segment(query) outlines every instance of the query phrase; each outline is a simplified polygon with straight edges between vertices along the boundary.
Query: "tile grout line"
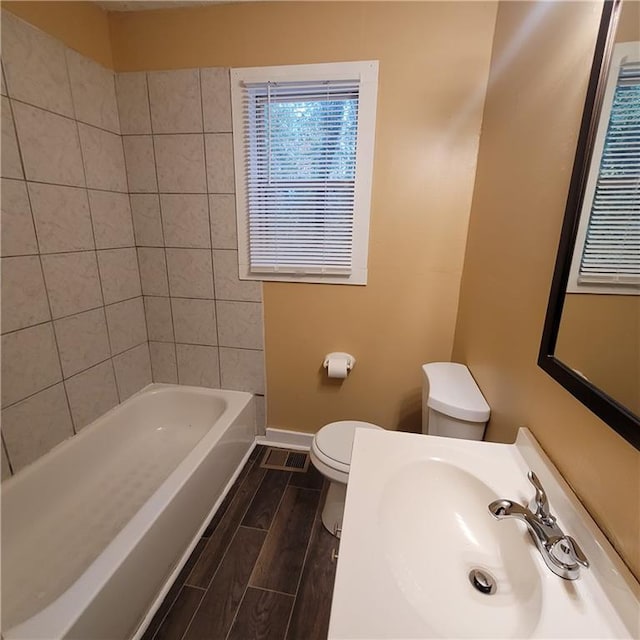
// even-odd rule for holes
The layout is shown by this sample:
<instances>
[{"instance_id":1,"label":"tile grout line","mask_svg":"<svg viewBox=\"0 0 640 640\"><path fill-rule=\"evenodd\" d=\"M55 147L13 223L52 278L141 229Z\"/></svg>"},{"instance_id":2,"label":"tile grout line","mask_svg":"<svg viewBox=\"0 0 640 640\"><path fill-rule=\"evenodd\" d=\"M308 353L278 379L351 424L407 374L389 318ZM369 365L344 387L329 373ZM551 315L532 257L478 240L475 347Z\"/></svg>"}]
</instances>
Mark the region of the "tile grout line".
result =
<instances>
[{"instance_id":1,"label":"tile grout line","mask_svg":"<svg viewBox=\"0 0 640 640\"><path fill-rule=\"evenodd\" d=\"M240 610L248 589L251 585L251 580L261 552L276 515L280 507L284 494L283 490L283 495L274 514L274 517L271 522L264 539L250 575L244 588L242 596L237 607L226 635L224 640L228 640L230 634L237 619ZM254 494L254 496L262 485L266 476L266 472L261 481L259 486ZM251 501L247 507L240 522L243 520L252 501ZM258 464L257 458L253 465Z\"/></svg>"},{"instance_id":2,"label":"tile grout line","mask_svg":"<svg viewBox=\"0 0 640 640\"><path fill-rule=\"evenodd\" d=\"M2 336L11 335L21 331L44 325L49 323L53 323L104 308L113 307L120 304L133 301L144 296L139 295L134 296L106 304L103 304L80 310L72 313L59 316L54 316L50 319L32 324L26 325L17 329L13 329L2 333ZM19 256L22 257L38 257L38 253L33 255L25 256ZM113 355L118 355L123 352L119 352ZM94 252L85 252L89 254Z\"/></svg>"},{"instance_id":3,"label":"tile grout line","mask_svg":"<svg viewBox=\"0 0 640 640\"><path fill-rule=\"evenodd\" d=\"M25 181L32 184L61 187L71 189L76 189L106 193L122 195L128 195L128 192L118 190L102 188L103 187L89 187L76 184L55 182L44 180L40 180L29 178L2 177L3 180L18 181ZM151 193L143 192L134 192L134 195L151 195Z\"/></svg>"},{"instance_id":4,"label":"tile grout line","mask_svg":"<svg viewBox=\"0 0 640 640\"><path fill-rule=\"evenodd\" d=\"M113 354L112 341L106 314L103 280L97 253L97 246L95 238L95 231L92 212L88 192L88 187L85 157L81 140L76 110L75 99L73 93L71 78L68 61L68 55L67 47L65 47L64 55L66 72L71 100L71 104L77 139L78 147L81 159L84 182L85 193L89 215L93 241L96 252L95 256L102 303L103 315L109 348L109 356L118 404L122 403L122 397L113 359ZM64 384L66 394L66 383L65 386Z\"/></svg>"},{"instance_id":5,"label":"tile grout line","mask_svg":"<svg viewBox=\"0 0 640 640\"><path fill-rule=\"evenodd\" d=\"M215 316L214 320L215 326L218 360L218 383L222 389L222 370L220 349L219 322L219 317L216 290L214 253L212 235L212 221L210 201L209 174L207 161L206 136L204 132L205 127L204 100L202 85L202 69L198 68L198 78L202 124L203 133L202 136L204 159L205 180L207 196L208 230L209 246L210 244L209 255L211 268Z\"/></svg>"},{"instance_id":6,"label":"tile grout line","mask_svg":"<svg viewBox=\"0 0 640 640\"><path fill-rule=\"evenodd\" d=\"M293 594L287 593L285 592L258 586L251 586L250 588L270 593L286 596L293 599L295 602L296 596Z\"/></svg>"},{"instance_id":7,"label":"tile grout line","mask_svg":"<svg viewBox=\"0 0 640 640\"><path fill-rule=\"evenodd\" d=\"M72 434L76 436L77 432L66 387L64 383L64 372L62 359L57 335L53 321L53 315L49 292L46 281L40 248L40 244L31 197L27 182L27 174L22 147L18 133L11 96L9 94L9 88L5 81L10 114L16 141L16 145L24 179L25 188L32 221L38 254L38 259L41 275L50 316L51 328L57 356L61 379L47 388L52 387L61 382L65 398L66 404L72 428ZM65 68L69 85L69 91L71 94L70 81L66 60L66 51L65 53ZM5 444L5 449L9 462L11 470L13 471L13 465L10 460L9 455L9 449ZM80 149L80 141L78 136L77 141ZM84 174L84 163L83 165L83 176ZM9 407L2 407L3 410Z\"/></svg>"},{"instance_id":8,"label":"tile grout line","mask_svg":"<svg viewBox=\"0 0 640 640\"><path fill-rule=\"evenodd\" d=\"M275 511L272 519L267 530L267 534L270 532L273 525L280 510L287 488L290 486L287 479L287 483L285 486ZM254 576L255 570L255 564L248 581L247 586L254 586L251 584ZM288 471L289 478L290 480L291 474ZM266 472L265 475L266 478Z\"/></svg>"},{"instance_id":9,"label":"tile grout line","mask_svg":"<svg viewBox=\"0 0 640 640\"><path fill-rule=\"evenodd\" d=\"M140 291L140 295L144 320L144 325L151 380L152 384L154 382L153 361L152 363L148 326L146 307L144 302L139 253L137 248L137 244L131 197L131 191L129 181L129 173L125 151L123 137L121 131L122 128L120 120L120 105L118 99L118 95L115 70L112 74L113 89L116 105L116 114L118 122L119 134L125 173L125 179L127 187L127 199L129 203L129 213L134 246ZM114 366L114 376L115 374L115 364Z\"/></svg>"},{"instance_id":10,"label":"tile grout line","mask_svg":"<svg viewBox=\"0 0 640 640\"><path fill-rule=\"evenodd\" d=\"M317 523L321 512L322 494L322 488L321 491L321 495L315 510L311 530L307 542L304 559L302 565L294 597L294 601L289 616L286 629L282 640L286 640L289 630L300 587L305 570L307 561L309 557L309 552L311 544L311 540L313 539Z\"/></svg>"},{"instance_id":11,"label":"tile grout line","mask_svg":"<svg viewBox=\"0 0 640 640\"><path fill-rule=\"evenodd\" d=\"M160 219L160 226L162 237L162 251L164 258L165 273L167 284L167 290L169 301L169 308L171 319L173 339L173 349L175 364L175 374L176 384L180 384L180 375L178 363L177 347L175 325L170 284L164 225L164 218L162 212L162 204L160 194L160 189L157 160L154 135L149 84L149 72L143 72L146 92L149 120L150 134L152 149L154 169L154 173L156 182L156 191L153 192L157 199L158 208ZM154 377L152 367L152 378Z\"/></svg>"},{"instance_id":12,"label":"tile grout line","mask_svg":"<svg viewBox=\"0 0 640 640\"><path fill-rule=\"evenodd\" d=\"M66 381L72 378L88 371L93 368L106 363L113 358L110 355L109 357L97 362L86 368L79 371L75 372L70 376L64 377L59 380L40 389L16 401L2 407L2 411L3 411L33 397L38 394ZM121 352L116 355L121 355L139 347L146 342L141 342ZM121 404L122 402L117 403Z\"/></svg>"},{"instance_id":13,"label":"tile grout line","mask_svg":"<svg viewBox=\"0 0 640 640\"><path fill-rule=\"evenodd\" d=\"M5 441L4 434L4 433L0 431L0 441L5 454L5 455L9 469L10 476L15 474L14 473L13 468L9 455L7 446Z\"/></svg>"},{"instance_id":14,"label":"tile grout line","mask_svg":"<svg viewBox=\"0 0 640 640\"><path fill-rule=\"evenodd\" d=\"M235 615L233 621L225 638L225 640L229 640L229 635L237 618L237 616L246 595L248 588L261 588L256 586L252 585L252 580L257 563L257 559L246 586L241 600ZM274 515L267 531L267 535L270 532L279 512L287 489L290 486L287 481L276 510L275 510ZM288 629L289 623L294 606L295 606L296 597L294 595L292 605L284 635L282 640L285 640ZM289 480L292 474L289 471ZM304 567L304 561L303 563L303 569Z\"/></svg>"}]
</instances>

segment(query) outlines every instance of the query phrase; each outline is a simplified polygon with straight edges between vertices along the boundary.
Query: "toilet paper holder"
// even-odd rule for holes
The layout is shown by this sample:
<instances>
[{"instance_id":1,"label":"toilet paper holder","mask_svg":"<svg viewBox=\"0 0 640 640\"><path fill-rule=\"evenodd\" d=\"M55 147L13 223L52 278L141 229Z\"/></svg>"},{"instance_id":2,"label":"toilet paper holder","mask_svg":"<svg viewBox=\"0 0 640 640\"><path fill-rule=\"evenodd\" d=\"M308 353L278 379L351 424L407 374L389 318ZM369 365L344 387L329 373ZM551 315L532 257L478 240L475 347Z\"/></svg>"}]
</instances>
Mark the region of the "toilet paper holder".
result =
<instances>
[{"instance_id":1,"label":"toilet paper holder","mask_svg":"<svg viewBox=\"0 0 640 640\"><path fill-rule=\"evenodd\" d=\"M331 352L326 355L323 363L323 367L328 370L329 366L329 360L335 361L337 360L342 361L346 361L347 372L351 371L355 365L356 361L355 357L348 353L342 352Z\"/></svg>"}]
</instances>

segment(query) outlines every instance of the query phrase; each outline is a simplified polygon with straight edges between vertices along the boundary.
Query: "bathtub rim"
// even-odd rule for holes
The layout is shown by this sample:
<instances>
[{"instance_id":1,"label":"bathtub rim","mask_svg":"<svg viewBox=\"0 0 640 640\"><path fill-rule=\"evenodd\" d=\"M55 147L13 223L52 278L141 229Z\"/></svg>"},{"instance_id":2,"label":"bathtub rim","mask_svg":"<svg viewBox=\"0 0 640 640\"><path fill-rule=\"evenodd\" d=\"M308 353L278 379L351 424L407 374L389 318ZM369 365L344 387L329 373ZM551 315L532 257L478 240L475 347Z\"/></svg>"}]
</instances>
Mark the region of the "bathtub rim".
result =
<instances>
[{"instance_id":1,"label":"bathtub rim","mask_svg":"<svg viewBox=\"0 0 640 640\"><path fill-rule=\"evenodd\" d=\"M77 434L60 443L46 454L7 481L12 485L3 484L2 493L20 479L28 477L60 452L64 445L73 442L80 442L112 417L122 411L126 405L141 397L178 390L203 395L222 396L226 401L226 407L202 437L156 489L133 516L89 565L76 581L51 602L29 618L1 632L3 640L10 640L29 636L29 631L48 630L52 638L64 637L71 629L82 613L97 596L162 514L163 510L175 497L191 476L188 470L199 467L226 430L231 427L234 421L253 400L253 393L174 384L152 383L103 414ZM206 529L208 522L222 502L222 498L216 501L210 515L203 523L202 532ZM254 439L246 455L247 460L255 445L255 427L254 423ZM220 425L220 429L213 433L213 425ZM225 496L231 485L223 490ZM172 572L171 579L176 579Z\"/></svg>"}]
</instances>

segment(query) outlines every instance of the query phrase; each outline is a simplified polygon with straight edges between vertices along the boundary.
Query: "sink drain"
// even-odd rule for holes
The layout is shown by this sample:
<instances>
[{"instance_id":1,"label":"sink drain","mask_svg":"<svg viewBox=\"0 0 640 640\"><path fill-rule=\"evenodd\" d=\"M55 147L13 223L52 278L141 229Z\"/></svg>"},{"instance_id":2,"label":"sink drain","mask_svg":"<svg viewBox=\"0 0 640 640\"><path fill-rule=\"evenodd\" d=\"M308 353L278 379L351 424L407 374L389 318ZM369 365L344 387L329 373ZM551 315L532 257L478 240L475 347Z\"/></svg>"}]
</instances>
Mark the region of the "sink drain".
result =
<instances>
[{"instance_id":1,"label":"sink drain","mask_svg":"<svg viewBox=\"0 0 640 640\"><path fill-rule=\"evenodd\" d=\"M497 589L497 586L494 578L487 572L481 569L472 569L468 576L471 583L474 588L481 593L487 595L491 595L495 593Z\"/></svg>"}]
</instances>

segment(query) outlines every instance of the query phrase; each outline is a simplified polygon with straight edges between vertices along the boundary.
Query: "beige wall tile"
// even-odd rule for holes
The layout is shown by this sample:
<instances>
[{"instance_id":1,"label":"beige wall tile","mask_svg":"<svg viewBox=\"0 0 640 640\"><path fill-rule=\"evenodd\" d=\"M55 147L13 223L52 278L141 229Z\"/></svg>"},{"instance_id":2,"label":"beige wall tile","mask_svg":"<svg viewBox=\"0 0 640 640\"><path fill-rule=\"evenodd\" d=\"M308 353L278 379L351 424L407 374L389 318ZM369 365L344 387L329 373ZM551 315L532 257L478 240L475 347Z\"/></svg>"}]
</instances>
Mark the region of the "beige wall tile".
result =
<instances>
[{"instance_id":1,"label":"beige wall tile","mask_svg":"<svg viewBox=\"0 0 640 640\"><path fill-rule=\"evenodd\" d=\"M96 244L97 249L128 247L135 246L132 218L128 194L89 190L89 202Z\"/></svg>"},{"instance_id":2,"label":"beige wall tile","mask_svg":"<svg viewBox=\"0 0 640 640\"><path fill-rule=\"evenodd\" d=\"M144 303L147 328L149 340L165 342L174 342L174 334L170 299L166 297L144 296Z\"/></svg>"},{"instance_id":3,"label":"beige wall tile","mask_svg":"<svg viewBox=\"0 0 640 640\"><path fill-rule=\"evenodd\" d=\"M140 269L140 274L143 294L153 296L169 296L169 287L167 277L167 267L164 248L155 248L139 247L137 250Z\"/></svg>"},{"instance_id":4,"label":"beige wall tile","mask_svg":"<svg viewBox=\"0 0 640 640\"><path fill-rule=\"evenodd\" d=\"M225 194L219 195L209 195L211 231L212 247L218 249L237 249L237 231L235 195Z\"/></svg>"},{"instance_id":5,"label":"beige wall tile","mask_svg":"<svg viewBox=\"0 0 640 640\"><path fill-rule=\"evenodd\" d=\"M123 401L144 387L152 382L151 365L148 344L144 343L130 350L118 355L113 358L113 362L115 370L118 389L121 401Z\"/></svg>"},{"instance_id":6,"label":"beige wall tile","mask_svg":"<svg viewBox=\"0 0 640 640\"><path fill-rule=\"evenodd\" d=\"M149 342L153 381L162 383L177 384L178 382L175 345L173 343L157 342Z\"/></svg>"},{"instance_id":7,"label":"beige wall tile","mask_svg":"<svg viewBox=\"0 0 640 640\"><path fill-rule=\"evenodd\" d=\"M54 321L56 336L63 370L65 378L69 377L94 365L110 357L110 351L104 309L100 308Z\"/></svg>"},{"instance_id":8,"label":"beige wall tile","mask_svg":"<svg viewBox=\"0 0 640 640\"><path fill-rule=\"evenodd\" d=\"M92 188L123 192L128 192L127 178L126 174L122 140L120 136L91 126L79 123L78 127L83 156L87 187Z\"/></svg>"},{"instance_id":9,"label":"beige wall tile","mask_svg":"<svg viewBox=\"0 0 640 640\"><path fill-rule=\"evenodd\" d=\"M206 387L213 388L220 388L219 364L218 360L219 356L217 347L194 345L176 344L178 372L178 379L180 384Z\"/></svg>"},{"instance_id":10,"label":"beige wall tile","mask_svg":"<svg viewBox=\"0 0 640 640\"><path fill-rule=\"evenodd\" d=\"M0 191L1 222L2 226L1 232L2 256L34 254L38 251L34 226L25 181L2 179Z\"/></svg>"},{"instance_id":11,"label":"beige wall tile","mask_svg":"<svg viewBox=\"0 0 640 640\"><path fill-rule=\"evenodd\" d=\"M203 131L199 73L198 68L172 71L162 71L148 73L148 80L152 127L154 133L194 133Z\"/></svg>"},{"instance_id":12,"label":"beige wall tile","mask_svg":"<svg viewBox=\"0 0 640 640\"><path fill-rule=\"evenodd\" d=\"M17 132L27 180L75 186L84 186L85 182L82 160L75 121L15 101L12 105L16 123Z\"/></svg>"},{"instance_id":13,"label":"beige wall tile","mask_svg":"<svg viewBox=\"0 0 640 640\"><path fill-rule=\"evenodd\" d=\"M117 354L147 341L147 332L144 308L142 297L132 299L108 306L105 308L111 346L111 354Z\"/></svg>"},{"instance_id":14,"label":"beige wall tile","mask_svg":"<svg viewBox=\"0 0 640 640\"><path fill-rule=\"evenodd\" d=\"M218 68L207 68L200 71L201 77L204 120L204 131L209 132L232 132L230 85L229 69L225 67Z\"/></svg>"},{"instance_id":15,"label":"beige wall tile","mask_svg":"<svg viewBox=\"0 0 640 640\"><path fill-rule=\"evenodd\" d=\"M124 248L98 251L98 262L105 304L109 304L130 298L140 296L142 292L136 250L135 248Z\"/></svg>"},{"instance_id":16,"label":"beige wall tile","mask_svg":"<svg viewBox=\"0 0 640 640\"><path fill-rule=\"evenodd\" d=\"M208 200L206 195L180 194L164 194L160 196L165 243L166 247L182 247L205 248L210 247Z\"/></svg>"},{"instance_id":17,"label":"beige wall tile","mask_svg":"<svg viewBox=\"0 0 640 640\"><path fill-rule=\"evenodd\" d=\"M240 280L238 274L238 252L231 250L213 250L215 291L216 299L226 300L247 301L261 302L262 298L262 283L258 281L254 281Z\"/></svg>"},{"instance_id":18,"label":"beige wall tile","mask_svg":"<svg viewBox=\"0 0 640 640\"><path fill-rule=\"evenodd\" d=\"M59 443L74 434L63 384L58 384L2 411L2 432L15 473L46 453Z\"/></svg>"},{"instance_id":19,"label":"beige wall tile","mask_svg":"<svg viewBox=\"0 0 640 640\"><path fill-rule=\"evenodd\" d=\"M2 177L20 179L24 177L18 146L16 132L8 98L2 97L1 120L1 171Z\"/></svg>"},{"instance_id":20,"label":"beige wall tile","mask_svg":"<svg viewBox=\"0 0 640 640\"><path fill-rule=\"evenodd\" d=\"M8 91L13 98L68 116L73 116L72 104L65 57L65 48L62 43L14 16L6 11L2 11L2 55Z\"/></svg>"},{"instance_id":21,"label":"beige wall tile","mask_svg":"<svg viewBox=\"0 0 640 640\"><path fill-rule=\"evenodd\" d=\"M52 324L46 323L2 336L2 357L1 361L2 373L2 407L16 402L59 381L62 377Z\"/></svg>"},{"instance_id":22,"label":"beige wall tile","mask_svg":"<svg viewBox=\"0 0 640 640\"><path fill-rule=\"evenodd\" d=\"M101 306L103 301L95 251L89 252L55 254L42 256L42 264L53 317L57 318L78 313Z\"/></svg>"},{"instance_id":23,"label":"beige wall tile","mask_svg":"<svg viewBox=\"0 0 640 640\"><path fill-rule=\"evenodd\" d=\"M207 181L209 193L235 193L234 168L232 135L227 133L205 135L206 145Z\"/></svg>"},{"instance_id":24,"label":"beige wall tile","mask_svg":"<svg viewBox=\"0 0 640 640\"><path fill-rule=\"evenodd\" d=\"M263 349L262 303L252 302L218 301L216 303L219 342L221 346L249 349Z\"/></svg>"},{"instance_id":25,"label":"beige wall tile","mask_svg":"<svg viewBox=\"0 0 640 640\"><path fill-rule=\"evenodd\" d=\"M114 73L88 58L67 48L66 53L76 120L90 124L116 133L120 132L116 99Z\"/></svg>"},{"instance_id":26,"label":"beige wall tile","mask_svg":"<svg viewBox=\"0 0 640 640\"><path fill-rule=\"evenodd\" d=\"M75 428L77 432L118 404L118 396L112 362L108 360L70 378L65 381L65 385Z\"/></svg>"},{"instance_id":27,"label":"beige wall tile","mask_svg":"<svg viewBox=\"0 0 640 640\"><path fill-rule=\"evenodd\" d=\"M2 307L2 333L20 329L49 320L51 317L39 258L35 256L27 256L23 257L16 257L2 258L1 265Z\"/></svg>"},{"instance_id":28,"label":"beige wall tile","mask_svg":"<svg viewBox=\"0 0 640 640\"><path fill-rule=\"evenodd\" d=\"M157 192L158 188L156 176L156 169L154 157L153 141L150 135L123 136L123 142L126 161L126 168L129 187L131 193L150 193Z\"/></svg>"},{"instance_id":29,"label":"beige wall tile","mask_svg":"<svg viewBox=\"0 0 640 640\"><path fill-rule=\"evenodd\" d=\"M172 298L171 302L175 331L175 338L176 342L206 345L217 345L217 333L215 313L215 304L213 300L206 300L182 298Z\"/></svg>"},{"instance_id":30,"label":"beige wall tile","mask_svg":"<svg viewBox=\"0 0 640 640\"><path fill-rule=\"evenodd\" d=\"M160 212L159 196L156 194L131 194L130 199L136 243L137 246L152 246L159 247L164 246L164 242Z\"/></svg>"},{"instance_id":31,"label":"beige wall tile","mask_svg":"<svg viewBox=\"0 0 640 640\"><path fill-rule=\"evenodd\" d=\"M135 72L131 73L116 73L116 85L120 124L122 134L138 134L151 133L151 127L147 89L146 72Z\"/></svg>"},{"instance_id":32,"label":"beige wall tile","mask_svg":"<svg viewBox=\"0 0 640 640\"><path fill-rule=\"evenodd\" d=\"M220 347L221 384L224 389L245 391L253 393L264 394L265 387L264 374L264 355L261 351Z\"/></svg>"},{"instance_id":33,"label":"beige wall tile","mask_svg":"<svg viewBox=\"0 0 640 640\"><path fill-rule=\"evenodd\" d=\"M171 296L194 298L213 298L213 279L211 251L202 249L166 249L170 292Z\"/></svg>"},{"instance_id":34,"label":"beige wall tile","mask_svg":"<svg viewBox=\"0 0 640 640\"><path fill-rule=\"evenodd\" d=\"M28 183L29 191L40 249L41 253L49 253L94 249L94 241L86 189L34 183Z\"/></svg>"},{"instance_id":35,"label":"beige wall tile","mask_svg":"<svg viewBox=\"0 0 640 640\"><path fill-rule=\"evenodd\" d=\"M166 135L154 136L154 141L159 187L160 192L167 193L206 193L207 189L204 153L204 141L202 135L194 134L182 134L180 135Z\"/></svg>"}]
</instances>

